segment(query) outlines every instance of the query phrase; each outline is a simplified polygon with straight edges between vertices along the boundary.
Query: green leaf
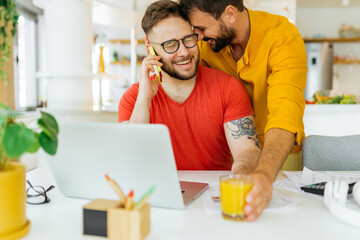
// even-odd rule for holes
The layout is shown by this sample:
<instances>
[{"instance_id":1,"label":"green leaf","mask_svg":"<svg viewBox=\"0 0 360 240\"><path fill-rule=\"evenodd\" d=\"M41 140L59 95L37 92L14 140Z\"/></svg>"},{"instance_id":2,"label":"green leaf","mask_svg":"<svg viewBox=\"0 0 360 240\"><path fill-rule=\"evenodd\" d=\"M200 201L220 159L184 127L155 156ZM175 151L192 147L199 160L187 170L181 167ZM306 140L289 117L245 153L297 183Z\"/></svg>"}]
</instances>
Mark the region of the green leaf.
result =
<instances>
[{"instance_id":1,"label":"green leaf","mask_svg":"<svg viewBox=\"0 0 360 240\"><path fill-rule=\"evenodd\" d=\"M55 130L56 136L59 132L59 129L58 124L56 120L51 114L41 111L42 119L44 120L45 124L46 125L50 127Z\"/></svg>"},{"instance_id":2,"label":"green leaf","mask_svg":"<svg viewBox=\"0 0 360 240\"><path fill-rule=\"evenodd\" d=\"M46 134L49 138L53 139L57 136L53 134L46 126L43 120L44 119L38 119L38 123L39 127L43 130L44 134Z\"/></svg>"},{"instance_id":3,"label":"green leaf","mask_svg":"<svg viewBox=\"0 0 360 240\"><path fill-rule=\"evenodd\" d=\"M30 153L35 153L39 150L40 146L38 138L36 137L34 142L32 146L26 151Z\"/></svg>"},{"instance_id":4,"label":"green leaf","mask_svg":"<svg viewBox=\"0 0 360 240\"><path fill-rule=\"evenodd\" d=\"M3 135L5 130L5 127L0 127L0 146L3 139ZM0 148L1 150L1 145Z\"/></svg>"},{"instance_id":5,"label":"green leaf","mask_svg":"<svg viewBox=\"0 0 360 240\"><path fill-rule=\"evenodd\" d=\"M51 114L41 111L41 117L38 121L39 126L42 128L45 133L46 134L51 138L58 135L59 131L59 128L56 120Z\"/></svg>"},{"instance_id":6,"label":"green leaf","mask_svg":"<svg viewBox=\"0 0 360 240\"><path fill-rule=\"evenodd\" d=\"M55 155L57 150L58 144L58 140L56 136L55 135L55 139L52 139L43 132L41 132L39 138L39 142L41 146L44 150L46 152L51 155Z\"/></svg>"},{"instance_id":7,"label":"green leaf","mask_svg":"<svg viewBox=\"0 0 360 240\"><path fill-rule=\"evenodd\" d=\"M0 108L7 110L10 110L10 107L0 102Z\"/></svg>"},{"instance_id":8,"label":"green leaf","mask_svg":"<svg viewBox=\"0 0 360 240\"><path fill-rule=\"evenodd\" d=\"M9 157L13 158L17 158L21 156L26 151L31 148L36 140L34 132L31 130L19 125L13 125L6 128L4 134L3 143L5 151Z\"/></svg>"},{"instance_id":9,"label":"green leaf","mask_svg":"<svg viewBox=\"0 0 360 240\"><path fill-rule=\"evenodd\" d=\"M10 28L10 32L8 35L8 30L4 27L0 27L0 38L2 41L0 44L0 71L0 81L8 82L7 72L4 69L4 63L8 61L11 51L10 51L12 43L13 37L16 33L17 29L18 18L18 14L16 8L16 4L15 0L0 0L0 6L5 8L1 8L0 21L2 25L7 26L9 22L11 23Z\"/></svg>"}]
</instances>

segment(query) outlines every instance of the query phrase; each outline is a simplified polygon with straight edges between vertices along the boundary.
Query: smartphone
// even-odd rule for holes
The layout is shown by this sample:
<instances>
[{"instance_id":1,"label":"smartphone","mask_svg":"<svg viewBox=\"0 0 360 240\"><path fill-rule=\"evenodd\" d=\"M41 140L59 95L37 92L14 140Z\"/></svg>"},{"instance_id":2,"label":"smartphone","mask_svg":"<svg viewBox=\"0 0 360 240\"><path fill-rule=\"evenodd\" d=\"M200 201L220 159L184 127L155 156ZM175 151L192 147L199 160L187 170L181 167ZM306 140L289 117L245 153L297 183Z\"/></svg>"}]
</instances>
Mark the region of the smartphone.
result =
<instances>
[{"instance_id":1,"label":"smartphone","mask_svg":"<svg viewBox=\"0 0 360 240\"><path fill-rule=\"evenodd\" d=\"M156 65L153 65L154 69L155 72L157 77L160 84L162 83L161 71L161 67ZM150 51L150 54L154 56L156 56L156 54L153 47L151 46L149 47Z\"/></svg>"}]
</instances>

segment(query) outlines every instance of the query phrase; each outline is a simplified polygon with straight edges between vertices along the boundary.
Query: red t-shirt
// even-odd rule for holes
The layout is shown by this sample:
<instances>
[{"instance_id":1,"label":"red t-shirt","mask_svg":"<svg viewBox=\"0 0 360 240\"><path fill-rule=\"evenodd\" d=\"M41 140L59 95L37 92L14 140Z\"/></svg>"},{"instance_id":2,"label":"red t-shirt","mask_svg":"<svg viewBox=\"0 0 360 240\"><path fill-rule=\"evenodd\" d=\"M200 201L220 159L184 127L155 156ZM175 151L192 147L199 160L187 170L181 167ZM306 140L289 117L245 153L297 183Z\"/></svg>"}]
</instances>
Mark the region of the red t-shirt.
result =
<instances>
[{"instance_id":1,"label":"red t-shirt","mask_svg":"<svg viewBox=\"0 0 360 240\"><path fill-rule=\"evenodd\" d=\"M150 110L150 123L156 123L165 124L169 129L178 171L179 170L230 170L232 163L232 156L226 140L224 129L224 123L248 116L254 114L250 102L249 98L244 88L237 79L227 74L215 69L199 66L195 86L188 98L182 103L178 103L174 101L168 96L160 85L158 92L152 100ZM129 120L131 116L136 100L138 94L139 84L135 83L124 94L120 100L118 112L118 121L120 122Z\"/></svg>"}]
</instances>

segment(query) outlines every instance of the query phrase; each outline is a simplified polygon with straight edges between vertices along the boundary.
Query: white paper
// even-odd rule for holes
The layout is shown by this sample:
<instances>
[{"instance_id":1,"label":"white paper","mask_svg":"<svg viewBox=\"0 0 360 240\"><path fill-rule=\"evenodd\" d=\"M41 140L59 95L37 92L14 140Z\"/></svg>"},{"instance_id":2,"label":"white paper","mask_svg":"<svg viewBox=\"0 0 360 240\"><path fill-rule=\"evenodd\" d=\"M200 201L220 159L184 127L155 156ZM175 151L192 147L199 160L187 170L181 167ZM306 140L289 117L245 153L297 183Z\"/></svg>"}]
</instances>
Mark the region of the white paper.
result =
<instances>
[{"instance_id":1,"label":"white paper","mask_svg":"<svg viewBox=\"0 0 360 240\"><path fill-rule=\"evenodd\" d=\"M296 192L301 192L302 190L293 183L290 179L286 178L281 180L276 181L273 183L273 187L277 189L281 189L288 190Z\"/></svg>"},{"instance_id":2,"label":"white paper","mask_svg":"<svg viewBox=\"0 0 360 240\"><path fill-rule=\"evenodd\" d=\"M286 196L276 191L273 191L273 194L272 199L265 211L274 211L287 209L294 206L300 202L301 200L302 199L298 198ZM207 210L219 212L221 212L220 195L219 183L209 183L209 185L208 190L204 193L203 197L205 205Z\"/></svg>"},{"instance_id":3,"label":"white paper","mask_svg":"<svg viewBox=\"0 0 360 240\"><path fill-rule=\"evenodd\" d=\"M330 176L325 173L316 172L312 171L307 168L304 167L303 170L301 179L300 183L304 185L309 185L318 183L323 182L325 182L333 180Z\"/></svg>"},{"instance_id":4,"label":"white paper","mask_svg":"<svg viewBox=\"0 0 360 240\"><path fill-rule=\"evenodd\" d=\"M272 195L272 199L265 211L287 211L298 204L301 200L301 198L292 197L286 196L276 191L273 191Z\"/></svg>"},{"instance_id":5,"label":"white paper","mask_svg":"<svg viewBox=\"0 0 360 240\"><path fill-rule=\"evenodd\" d=\"M219 184L213 183L209 183L209 186L206 192L204 193L203 198L205 203L206 209L217 212L221 211L220 201L220 197Z\"/></svg>"},{"instance_id":6,"label":"white paper","mask_svg":"<svg viewBox=\"0 0 360 240\"><path fill-rule=\"evenodd\" d=\"M301 172L285 171L284 172L284 173L288 178L299 190L301 186L302 186L300 182L301 182L302 174Z\"/></svg>"},{"instance_id":7,"label":"white paper","mask_svg":"<svg viewBox=\"0 0 360 240\"><path fill-rule=\"evenodd\" d=\"M305 185L309 185L318 183L323 182L333 181L339 179L341 179L347 182L347 183L351 183L355 182L360 181L360 174L349 173L345 172L337 173L339 172L315 172L308 169L304 167L301 179L300 184Z\"/></svg>"},{"instance_id":8,"label":"white paper","mask_svg":"<svg viewBox=\"0 0 360 240\"><path fill-rule=\"evenodd\" d=\"M350 173L345 173L331 172L325 172L334 179L342 179L348 183L352 183L360 181L360 174Z\"/></svg>"}]
</instances>

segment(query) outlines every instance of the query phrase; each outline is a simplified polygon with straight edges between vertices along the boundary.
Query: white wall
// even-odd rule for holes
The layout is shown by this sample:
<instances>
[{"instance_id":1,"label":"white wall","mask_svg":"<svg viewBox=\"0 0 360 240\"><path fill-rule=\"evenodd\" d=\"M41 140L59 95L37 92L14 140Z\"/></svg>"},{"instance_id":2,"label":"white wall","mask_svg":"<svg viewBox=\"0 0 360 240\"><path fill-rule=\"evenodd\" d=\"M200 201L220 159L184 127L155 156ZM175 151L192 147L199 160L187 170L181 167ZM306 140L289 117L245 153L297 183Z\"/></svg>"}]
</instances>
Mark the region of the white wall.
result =
<instances>
[{"instance_id":1,"label":"white wall","mask_svg":"<svg viewBox=\"0 0 360 240\"><path fill-rule=\"evenodd\" d=\"M129 8L120 8L120 6L108 5L103 3L99 3L95 2L92 9L92 19L94 26L94 32L97 34L105 34L108 39L113 39L117 38L124 39L130 39L130 30L135 26L140 37L143 37L144 35L141 28L141 21L144 14L133 10Z\"/></svg>"},{"instance_id":2,"label":"white wall","mask_svg":"<svg viewBox=\"0 0 360 240\"><path fill-rule=\"evenodd\" d=\"M318 34L328 38L336 38L340 36L338 32L342 24L358 25L360 28L360 7L344 7L332 8L325 7L321 8L297 8L297 20L296 24L301 35L305 38L311 38ZM360 98L360 64L349 64L345 65L341 64L335 64L333 70L334 73L333 78L333 89L340 94L355 94L359 100ZM360 59L360 42L354 43L334 43L334 56L344 56L353 59Z\"/></svg>"},{"instance_id":3,"label":"white wall","mask_svg":"<svg viewBox=\"0 0 360 240\"><path fill-rule=\"evenodd\" d=\"M321 105L306 105L303 121L304 121L305 132L305 136L314 135L341 136L348 135L360 134L360 105L337 105L323 104Z\"/></svg>"},{"instance_id":4,"label":"white wall","mask_svg":"<svg viewBox=\"0 0 360 240\"><path fill-rule=\"evenodd\" d=\"M356 24L360 25L360 7L354 7L350 8L346 7L336 8L330 8L325 7L321 8L297 8L297 20L296 24L300 32L303 37L312 37L317 34L321 34L327 37L338 37L338 31L342 23L351 24Z\"/></svg>"},{"instance_id":5,"label":"white wall","mask_svg":"<svg viewBox=\"0 0 360 240\"><path fill-rule=\"evenodd\" d=\"M244 5L248 8L253 10L257 10L269 12L270 13L284 16L288 18L290 22L295 23L296 21L296 0L244 0Z\"/></svg>"}]
</instances>

